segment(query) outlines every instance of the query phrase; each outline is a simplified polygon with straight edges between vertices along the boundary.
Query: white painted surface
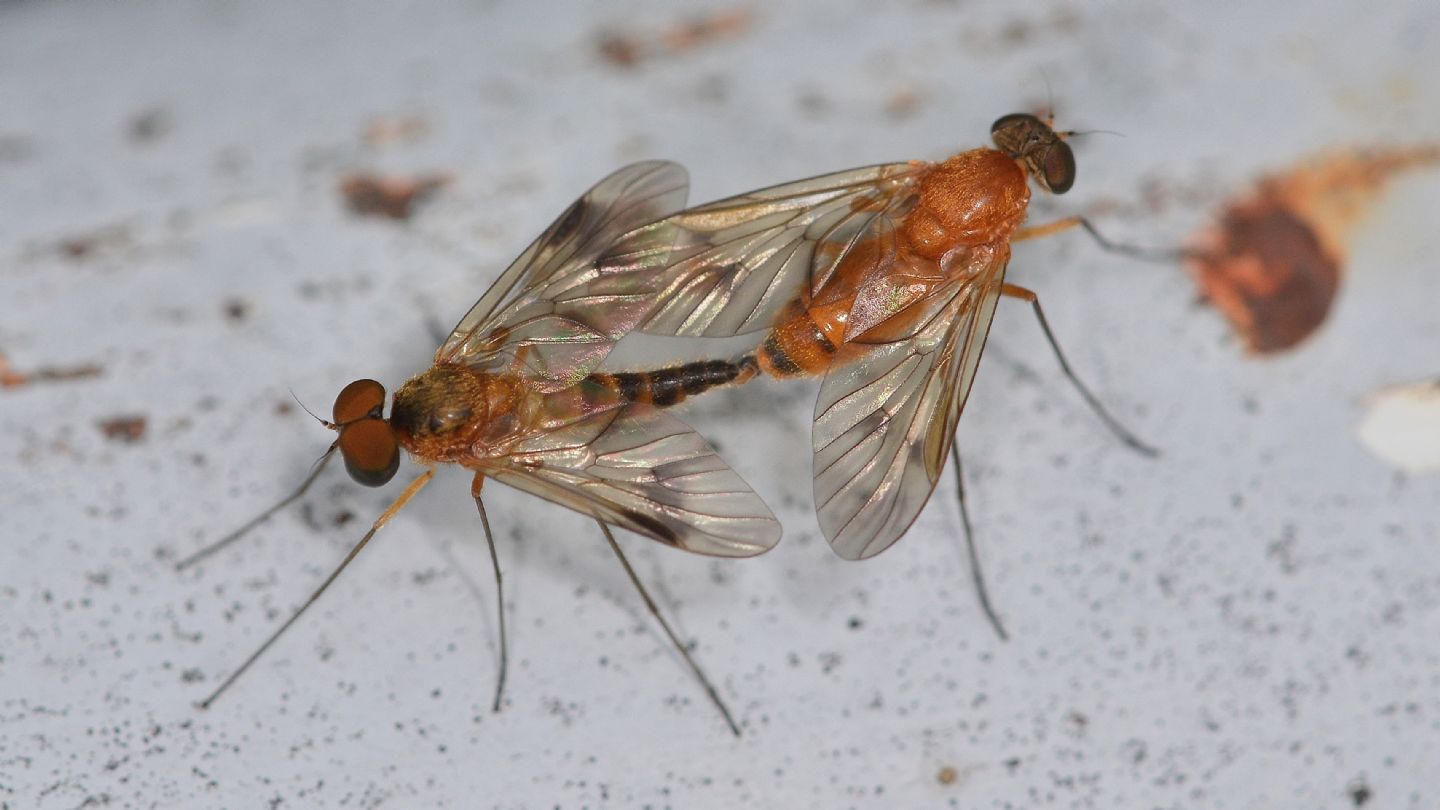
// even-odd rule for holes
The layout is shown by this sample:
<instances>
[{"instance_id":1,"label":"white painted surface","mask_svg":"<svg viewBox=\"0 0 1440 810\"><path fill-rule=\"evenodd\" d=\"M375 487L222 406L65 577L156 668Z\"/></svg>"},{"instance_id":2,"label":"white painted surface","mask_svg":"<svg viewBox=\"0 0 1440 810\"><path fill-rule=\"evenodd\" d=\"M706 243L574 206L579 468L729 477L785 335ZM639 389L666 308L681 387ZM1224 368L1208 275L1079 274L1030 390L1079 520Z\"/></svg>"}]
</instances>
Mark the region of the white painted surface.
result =
<instances>
[{"instance_id":1,"label":"white painted surface","mask_svg":"<svg viewBox=\"0 0 1440 810\"><path fill-rule=\"evenodd\" d=\"M243 547L183 576L168 561L240 523L296 484L329 435L302 414L278 415L289 388L314 409L359 375L395 384L424 366L433 347L427 322L456 320L511 257L582 189L624 161L667 156L691 167L694 201L882 159L934 158L981 143L994 116L1044 101L1047 76L1063 126L1121 131L1079 141L1080 179L1071 195L1037 206L1036 220L1091 210L1114 236L1163 245L1196 228L1220 197L1256 172L1332 146L1440 136L1440 18L1431 2L1218 5L1210 2L1025 6L1013 3L875 2L764 4L745 35L623 71L596 56L596 34L619 27L658 32L691 14L675 4L36 2L0 2L0 347L15 368L103 362L102 378L0 391L0 804L8 808L139 807L1355 807L1350 789L1367 785L1375 807L1428 808L1440 803L1440 479L1398 477L1354 439L1364 391L1437 373L1435 175L1396 185L1359 237L1332 321L1300 351L1264 362L1245 358L1178 269L1130 263L1071 235L1018 249L1011 278L1037 289L1076 366L1129 425L1165 448L1158 462L1135 457L1111 439L1065 385L1023 307L1004 304L960 434L991 587L1015 640L1000 644L979 616L961 553L949 478L904 543L863 565L834 559L812 522L805 443L813 386L728 393L688 413L780 513L788 538L766 558L726 564L623 541L739 715L747 736L731 739L582 518L496 486L491 506L511 587L512 683L504 713L487 711L495 670L488 563L463 475L447 475L389 527L306 620L213 710L191 707L320 580L390 493L358 490L336 472ZM454 183L407 225L349 217L334 188L353 169L453 173ZM368 148L361 133L376 116L423 115L431 132L416 143ZM79 262L57 254L55 241L118 226L124 233ZM96 421L143 413L149 430L135 445L105 440ZM126 130L146 110L161 110L169 132L137 145ZM1138 202L1155 183L1191 192L1153 209ZM240 323L223 314L233 300L250 308ZM913 93L909 114L887 111Z\"/></svg>"}]
</instances>

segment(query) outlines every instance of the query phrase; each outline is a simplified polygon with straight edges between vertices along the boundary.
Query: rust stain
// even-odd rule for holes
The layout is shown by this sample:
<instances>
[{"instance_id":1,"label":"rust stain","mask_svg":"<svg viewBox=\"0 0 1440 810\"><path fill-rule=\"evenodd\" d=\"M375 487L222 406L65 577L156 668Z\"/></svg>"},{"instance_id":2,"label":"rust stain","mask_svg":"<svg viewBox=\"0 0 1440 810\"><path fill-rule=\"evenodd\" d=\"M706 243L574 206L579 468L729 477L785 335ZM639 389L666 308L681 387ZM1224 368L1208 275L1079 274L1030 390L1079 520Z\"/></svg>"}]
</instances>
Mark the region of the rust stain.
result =
<instances>
[{"instance_id":1,"label":"rust stain","mask_svg":"<svg viewBox=\"0 0 1440 810\"><path fill-rule=\"evenodd\" d=\"M105 419L98 422L98 426L105 438L125 443L134 443L139 441L144 437L147 427L147 418L142 415L123 415Z\"/></svg>"},{"instance_id":2,"label":"rust stain","mask_svg":"<svg viewBox=\"0 0 1440 810\"><path fill-rule=\"evenodd\" d=\"M4 354L0 352L0 388L19 388L35 383L68 381L96 377L103 373L103 366L96 364L84 364L66 367L54 366L44 366L27 372L14 369Z\"/></svg>"},{"instance_id":3,"label":"rust stain","mask_svg":"<svg viewBox=\"0 0 1440 810\"><path fill-rule=\"evenodd\" d=\"M340 190L351 212L361 215L379 216L397 220L407 220L412 216L417 205L450 180L448 176L438 174L421 176L398 176L386 177L364 174L355 174L345 179L341 185Z\"/></svg>"},{"instance_id":4,"label":"rust stain","mask_svg":"<svg viewBox=\"0 0 1440 810\"><path fill-rule=\"evenodd\" d=\"M739 8L715 12L689 19L659 31L646 32L637 30L609 31L598 36L596 46L601 58L614 66L631 68L651 59L676 56L723 39L736 37L750 28L753 17L751 10Z\"/></svg>"},{"instance_id":5,"label":"rust stain","mask_svg":"<svg viewBox=\"0 0 1440 810\"><path fill-rule=\"evenodd\" d=\"M1286 171L1265 177L1226 206L1216 223L1196 236L1187 263L1204 297L1229 320L1249 351L1257 355L1280 352L1296 347L1323 323L1338 292L1351 232L1360 223L1389 180L1404 171L1440 162L1440 145L1354 150L1321 156Z\"/></svg>"}]
</instances>

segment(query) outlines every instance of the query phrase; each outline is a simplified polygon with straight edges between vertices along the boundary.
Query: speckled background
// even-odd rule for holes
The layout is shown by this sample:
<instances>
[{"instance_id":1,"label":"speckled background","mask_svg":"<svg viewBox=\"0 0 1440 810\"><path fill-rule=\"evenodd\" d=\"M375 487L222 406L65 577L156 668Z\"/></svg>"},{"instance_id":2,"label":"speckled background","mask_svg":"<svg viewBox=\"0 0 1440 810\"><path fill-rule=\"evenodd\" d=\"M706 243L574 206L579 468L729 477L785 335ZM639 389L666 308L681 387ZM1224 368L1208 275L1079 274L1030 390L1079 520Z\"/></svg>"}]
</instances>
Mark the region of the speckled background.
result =
<instances>
[{"instance_id":1,"label":"speckled background","mask_svg":"<svg viewBox=\"0 0 1440 810\"><path fill-rule=\"evenodd\" d=\"M1440 480L1402 475L1362 450L1354 434L1367 390L1440 372L1435 172L1395 183L1357 234L1340 299L1324 330L1295 353L1251 360L1179 268L1107 255L1080 234L1020 246L1011 279L1036 288L1077 368L1127 423L1165 450L1151 462L1115 443L1064 382L1024 305L1003 303L959 439L993 595L1014 639L1001 644L979 615L961 548L950 474L904 543L862 565L835 559L813 523L806 442L814 385L777 385L721 394L686 411L772 504L788 529L780 548L754 561L716 562L621 538L737 714L746 735L734 740L652 624L592 526L579 516L496 486L489 501L509 584L513 678L504 712L489 712L496 657L488 561L463 473L446 474L396 520L306 619L212 710L192 707L314 587L396 489L363 492L337 471L242 546L184 575L170 564L283 496L330 439L289 397L323 410L345 381L371 375L393 386L425 366L436 340L516 253L579 192L624 161L665 156L691 168L693 201L859 164L943 155L982 143L995 116L1054 102L1061 126L1116 131L1076 140L1081 178L1069 196L1036 205L1033 221L1086 212L1116 238L1174 245L1254 175L1333 147L1440 137L1440 10L1425 0L1371 4L848 2L686 8L674 3L0 2L0 351L17 371L99 364L100 375L0 390L0 807L201 807L1432 808L1440 804ZM451 177L406 223L347 212L337 186L355 171ZM708 12L715 37L676 36Z\"/></svg>"}]
</instances>

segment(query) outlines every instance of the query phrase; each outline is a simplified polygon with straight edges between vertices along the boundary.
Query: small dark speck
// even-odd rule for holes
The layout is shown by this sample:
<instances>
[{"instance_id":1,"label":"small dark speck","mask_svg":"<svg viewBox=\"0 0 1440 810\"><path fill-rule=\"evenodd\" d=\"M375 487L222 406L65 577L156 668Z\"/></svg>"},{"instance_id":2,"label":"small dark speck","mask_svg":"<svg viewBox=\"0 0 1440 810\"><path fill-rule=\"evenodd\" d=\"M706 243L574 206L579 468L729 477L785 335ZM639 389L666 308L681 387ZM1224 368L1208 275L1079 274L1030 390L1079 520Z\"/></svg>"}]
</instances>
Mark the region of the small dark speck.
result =
<instances>
[{"instance_id":1,"label":"small dark speck","mask_svg":"<svg viewBox=\"0 0 1440 810\"><path fill-rule=\"evenodd\" d=\"M138 144L147 144L158 140L170 132L172 128L170 117L163 109L153 108L141 112L130 120L128 127L128 135L130 142Z\"/></svg>"},{"instance_id":2,"label":"small dark speck","mask_svg":"<svg viewBox=\"0 0 1440 810\"><path fill-rule=\"evenodd\" d=\"M239 324L248 318L251 308L250 304L242 299L236 298L232 298L225 301L223 307L223 311L227 320L234 324Z\"/></svg>"},{"instance_id":3,"label":"small dark speck","mask_svg":"<svg viewBox=\"0 0 1440 810\"><path fill-rule=\"evenodd\" d=\"M275 414L279 416L289 416L295 412L295 406L290 400L281 400L276 403L274 410Z\"/></svg>"},{"instance_id":4,"label":"small dark speck","mask_svg":"<svg viewBox=\"0 0 1440 810\"><path fill-rule=\"evenodd\" d=\"M1372 792L1368 785L1363 781L1356 781L1349 786L1348 791L1350 797L1355 807L1361 807L1368 803L1372 796Z\"/></svg>"},{"instance_id":5,"label":"small dark speck","mask_svg":"<svg viewBox=\"0 0 1440 810\"><path fill-rule=\"evenodd\" d=\"M1017 772L1021 764L1021 760L1018 758L1010 758L1003 761L1003 764L1009 773L1013 774Z\"/></svg>"},{"instance_id":6,"label":"small dark speck","mask_svg":"<svg viewBox=\"0 0 1440 810\"><path fill-rule=\"evenodd\" d=\"M189 668L181 672L181 680L185 683L195 683L203 681L205 679L202 671L197 668Z\"/></svg>"},{"instance_id":7,"label":"small dark speck","mask_svg":"<svg viewBox=\"0 0 1440 810\"><path fill-rule=\"evenodd\" d=\"M847 622L847 627L851 630L857 630L863 627L863 620L858 617L851 617Z\"/></svg>"}]
</instances>

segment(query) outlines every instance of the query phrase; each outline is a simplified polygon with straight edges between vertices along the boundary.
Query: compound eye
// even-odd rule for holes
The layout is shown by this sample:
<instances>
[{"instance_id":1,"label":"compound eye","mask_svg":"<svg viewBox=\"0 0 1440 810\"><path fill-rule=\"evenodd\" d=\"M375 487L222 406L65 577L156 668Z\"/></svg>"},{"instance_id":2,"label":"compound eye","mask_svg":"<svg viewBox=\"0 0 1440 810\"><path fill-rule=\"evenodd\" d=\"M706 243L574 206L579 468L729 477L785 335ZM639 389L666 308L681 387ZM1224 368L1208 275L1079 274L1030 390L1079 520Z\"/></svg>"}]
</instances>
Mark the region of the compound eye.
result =
<instances>
[{"instance_id":1,"label":"compound eye","mask_svg":"<svg viewBox=\"0 0 1440 810\"><path fill-rule=\"evenodd\" d=\"M1033 115L1025 113L1012 113L1001 117L994 122L991 128L992 137L1004 131L1015 127L1018 125L1026 125L1028 122L1036 120Z\"/></svg>"},{"instance_id":2,"label":"compound eye","mask_svg":"<svg viewBox=\"0 0 1440 810\"><path fill-rule=\"evenodd\" d=\"M389 424L382 419L373 417L361 419L341 426L338 443L347 471L356 482L366 486L375 487L382 486L393 478L398 469L400 455L397 441Z\"/></svg>"},{"instance_id":3,"label":"compound eye","mask_svg":"<svg viewBox=\"0 0 1440 810\"><path fill-rule=\"evenodd\" d=\"M369 379L361 379L348 384L337 396L333 409L333 421L339 426L367 418L377 418L381 416L385 400L385 388L379 382Z\"/></svg>"},{"instance_id":4,"label":"compound eye","mask_svg":"<svg viewBox=\"0 0 1440 810\"><path fill-rule=\"evenodd\" d=\"M1072 150L1064 141L1056 141L1046 151L1042 158L1040 167L1044 184L1048 190L1055 194L1063 194L1071 188L1075 180L1076 166Z\"/></svg>"}]
</instances>

